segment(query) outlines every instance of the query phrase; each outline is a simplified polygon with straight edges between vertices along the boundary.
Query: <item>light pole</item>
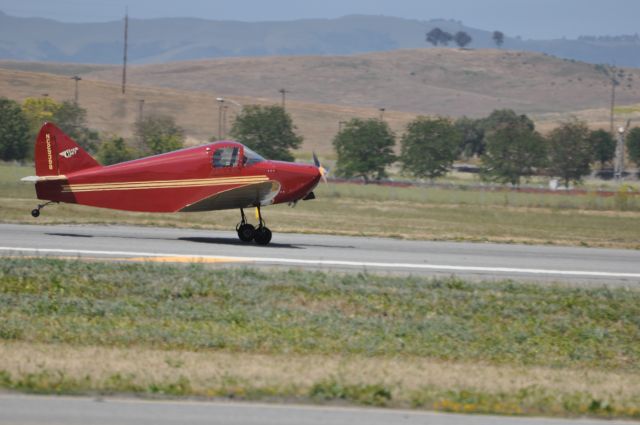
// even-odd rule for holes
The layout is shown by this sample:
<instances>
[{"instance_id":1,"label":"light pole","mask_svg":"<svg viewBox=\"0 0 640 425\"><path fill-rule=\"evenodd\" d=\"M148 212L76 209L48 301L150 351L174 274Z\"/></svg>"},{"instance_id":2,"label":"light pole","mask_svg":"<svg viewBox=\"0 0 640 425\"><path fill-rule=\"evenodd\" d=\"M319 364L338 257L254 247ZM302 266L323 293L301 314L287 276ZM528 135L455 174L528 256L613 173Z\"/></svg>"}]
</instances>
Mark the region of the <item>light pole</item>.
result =
<instances>
[{"instance_id":1,"label":"light pole","mask_svg":"<svg viewBox=\"0 0 640 425\"><path fill-rule=\"evenodd\" d=\"M622 181L624 173L624 167L625 145L624 143L625 139L625 135L626 131L630 124L630 119L625 126L619 126L617 133L617 141L615 155L614 173L614 177L618 182Z\"/></svg>"},{"instance_id":2,"label":"light pole","mask_svg":"<svg viewBox=\"0 0 640 425\"><path fill-rule=\"evenodd\" d=\"M75 81L75 85L74 102L77 106L79 98L78 82L83 79L75 74L74 76L70 78Z\"/></svg>"},{"instance_id":3,"label":"light pole","mask_svg":"<svg viewBox=\"0 0 640 425\"><path fill-rule=\"evenodd\" d=\"M228 106L224 103L229 103L237 106L242 113L244 106L238 102L231 99L221 97L217 97L216 99L219 105L218 117L219 121L218 140L220 140L226 136L226 121Z\"/></svg>"},{"instance_id":4,"label":"light pole","mask_svg":"<svg viewBox=\"0 0 640 425\"><path fill-rule=\"evenodd\" d=\"M226 137L226 126L228 105L224 105L222 109L222 134L223 138Z\"/></svg>"},{"instance_id":5,"label":"light pole","mask_svg":"<svg viewBox=\"0 0 640 425\"><path fill-rule=\"evenodd\" d=\"M386 109L384 108L379 108L380 114L380 120L382 121L384 117L384 113Z\"/></svg>"},{"instance_id":6,"label":"light pole","mask_svg":"<svg viewBox=\"0 0 640 425\"><path fill-rule=\"evenodd\" d=\"M217 97L216 100L218 103L219 108L218 109L218 140L222 140L223 136L222 134L223 130L223 111L225 99L222 97Z\"/></svg>"}]
</instances>

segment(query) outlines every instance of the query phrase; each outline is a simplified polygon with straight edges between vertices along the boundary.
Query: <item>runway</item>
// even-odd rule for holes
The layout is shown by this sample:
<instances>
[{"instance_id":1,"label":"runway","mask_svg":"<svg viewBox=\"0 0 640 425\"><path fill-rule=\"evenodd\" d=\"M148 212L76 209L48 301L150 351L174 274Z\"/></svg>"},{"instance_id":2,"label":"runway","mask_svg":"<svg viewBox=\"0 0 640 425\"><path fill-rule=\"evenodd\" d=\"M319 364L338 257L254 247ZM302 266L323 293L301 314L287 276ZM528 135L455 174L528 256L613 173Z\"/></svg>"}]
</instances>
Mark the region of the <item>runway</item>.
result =
<instances>
[{"instance_id":1,"label":"runway","mask_svg":"<svg viewBox=\"0 0 640 425\"><path fill-rule=\"evenodd\" d=\"M32 225L0 224L0 255L44 256L91 258L120 261L191 262L211 263L215 266L240 265L268 267L296 267L326 270L380 272L419 275L452 275L476 279L515 279L527 281L564 281L585 284L597 284L636 285L640 283L640 251L630 250L500 244L417 241L378 238L299 234L275 234L272 243L266 247L239 241L235 232L187 229L96 225Z\"/></svg>"},{"instance_id":2,"label":"runway","mask_svg":"<svg viewBox=\"0 0 640 425\"><path fill-rule=\"evenodd\" d=\"M634 425L638 422L582 419L578 420L470 415L383 409L345 408L325 406L274 405L250 403L177 401L148 401L137 399L121 399L115 398L95 399L83 397L29 396L24 395L0 394L0 424L7 425L29 424L66 425L147 425L168 425L199 424L216 425L375 425L397 424L412 425L569 425Z\"/></svg>"}]
</instances>

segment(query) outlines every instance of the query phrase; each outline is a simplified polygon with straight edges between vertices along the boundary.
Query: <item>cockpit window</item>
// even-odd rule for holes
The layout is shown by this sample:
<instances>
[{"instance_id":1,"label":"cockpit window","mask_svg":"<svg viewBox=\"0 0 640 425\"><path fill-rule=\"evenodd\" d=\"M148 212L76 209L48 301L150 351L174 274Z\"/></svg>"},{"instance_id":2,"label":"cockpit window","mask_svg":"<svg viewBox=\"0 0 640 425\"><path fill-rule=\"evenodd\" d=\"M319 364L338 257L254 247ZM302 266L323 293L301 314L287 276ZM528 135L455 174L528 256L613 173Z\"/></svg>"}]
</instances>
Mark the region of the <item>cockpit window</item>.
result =
<instances>
[{"instance_id":1,"label":"cockpit window","mask_svg":"<svg viewBox=\"0 0 640 425\"><path fill-rule=\"evenodd\" d=\"M233 167L239 165L239 147L223 147L215 150L213 156L213 168Z\"/></svg>"},{"instance_id":2,"label":"cockpit window","mask_svg":"<svg viewBox=\"0 0 640 425\"><path fill-rule=\"evenodd\" d=\"M244 165L250 165L264 161L265 161L265 159L257 153L246 147L244 149Z\"/></svg>"}]
</instances>

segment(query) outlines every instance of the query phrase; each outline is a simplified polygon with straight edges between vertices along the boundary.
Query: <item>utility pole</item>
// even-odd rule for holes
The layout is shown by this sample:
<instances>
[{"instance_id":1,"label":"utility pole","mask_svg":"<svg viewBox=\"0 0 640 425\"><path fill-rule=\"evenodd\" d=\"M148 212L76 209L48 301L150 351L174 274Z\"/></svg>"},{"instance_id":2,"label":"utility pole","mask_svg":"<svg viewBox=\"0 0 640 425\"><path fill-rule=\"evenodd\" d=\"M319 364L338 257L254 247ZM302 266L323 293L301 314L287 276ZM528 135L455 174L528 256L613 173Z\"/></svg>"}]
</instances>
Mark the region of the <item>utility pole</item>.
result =
<instances>
[{"instance_id":1,"label":"utility pole","mask_svg":"<svg viewBox=\"0 0 640 425\"><path fill-rule=\"evenodd\" d=\"M83 79L75 74L74 76L70 78L73 79L75 82L74 104L78 105L79 97L78 86L78 82Z\"/></svg>"},{"instance_id":2,"label":"utility pole","mask_svg":"<svg viewBox=\"0 0 640 425\"><path fill-rule=\"evenodd\" d=\"M384 113L386 109L384 108L379 108L380 114L380 120L382 121L384 117Z\"/></svg>"},{"instance_id":3,"label":"utility pole","mask_svg":"<svg viewBox=\"0 0 640 425\"><path fill-rule=\"evenodd\" d=\"M283 88L278 91L281 93L282 97L282 104L281 104L283 109L285 109L285 103L286 93L290 93L291 92Z\"/></svg>"},{"instance_id":4,"label":"utility pole","mask_svg":"<svg viewBox=\"0 0 640 425\"><path fill-rule=\"evenodd\" d=\"M611 95L610 116L610 133L613 134L614 132L614 120L615 98L615 90L616 86L618 83L614 74L611 78Z\"/></svg>"},{"instance_id":5,"label":"utility pole","mask_svg":"<svg viewBox=\"0 0 640 425\"><path fill-rule=\"evenodd\" d=\"M128 7L125 12L124 29L124 49L123 62L122 85L122 94L125 94L126 88L126 74L127 64L128 42Z\"/></svg>"},{"instance_id":6,"label":"utility pole","mask_svg":"<svg viewBox=\"0 0 640 425\"><path fill-rule=\"evenodd\" d=\"M625 134L630 125L630 120L627 120L626 126L622 126L618 128L617 137L617 141L615 154L614 173L614 177L616 181L620 182L623 180L624 172L625 145Z\"/></svg>"},{"instance_id":7,"label":"utility pole","mask_svg":"<svg viewBox=\"0 0 640 425\"><path fill-rule=\"evenodd\" d=\"M139 99L139 110L138 119L141 123L144 117L144 104L145 100L143 99Z\"/></svg>"}]
</instances>

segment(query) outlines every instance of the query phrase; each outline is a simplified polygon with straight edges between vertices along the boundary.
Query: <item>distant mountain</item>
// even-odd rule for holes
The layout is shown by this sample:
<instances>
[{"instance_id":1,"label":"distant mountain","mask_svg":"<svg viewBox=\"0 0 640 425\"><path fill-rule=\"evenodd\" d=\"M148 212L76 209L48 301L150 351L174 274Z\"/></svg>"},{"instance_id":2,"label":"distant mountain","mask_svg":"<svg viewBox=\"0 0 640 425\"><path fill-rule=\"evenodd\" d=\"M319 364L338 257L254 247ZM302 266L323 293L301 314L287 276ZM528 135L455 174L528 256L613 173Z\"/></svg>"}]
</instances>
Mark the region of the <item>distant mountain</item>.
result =
<instances>
[{"instance_id":1,"label":"distant mountain","mask_svg":"<svg viewBox=\"0 0 640 425\"><path fill-rule=\"evenodd\" d=\"M422 21L382 16L367 16L353 15L335 19L313 19L279 22L261 22L215 21L191 18L141 19L129 19L129 58L132 63L161 63L185 60L226 57L311 55L341 55L408 48L427 47L424 34L435 26L449 32L466 31L473 39L470 48L493 48L492 32L468 27L457 21L445 20ZM63 23L49 19L13 17L0 12L0 59L103 64L116 64L122 62L123 21L100 23ZM542 52L563 58L595 63L613 63L619 66L640 67L640 38L632 37L581 37L575 40L524 40L506 37L503 48L507 49Z\"/></svg>"}]
</instances>

